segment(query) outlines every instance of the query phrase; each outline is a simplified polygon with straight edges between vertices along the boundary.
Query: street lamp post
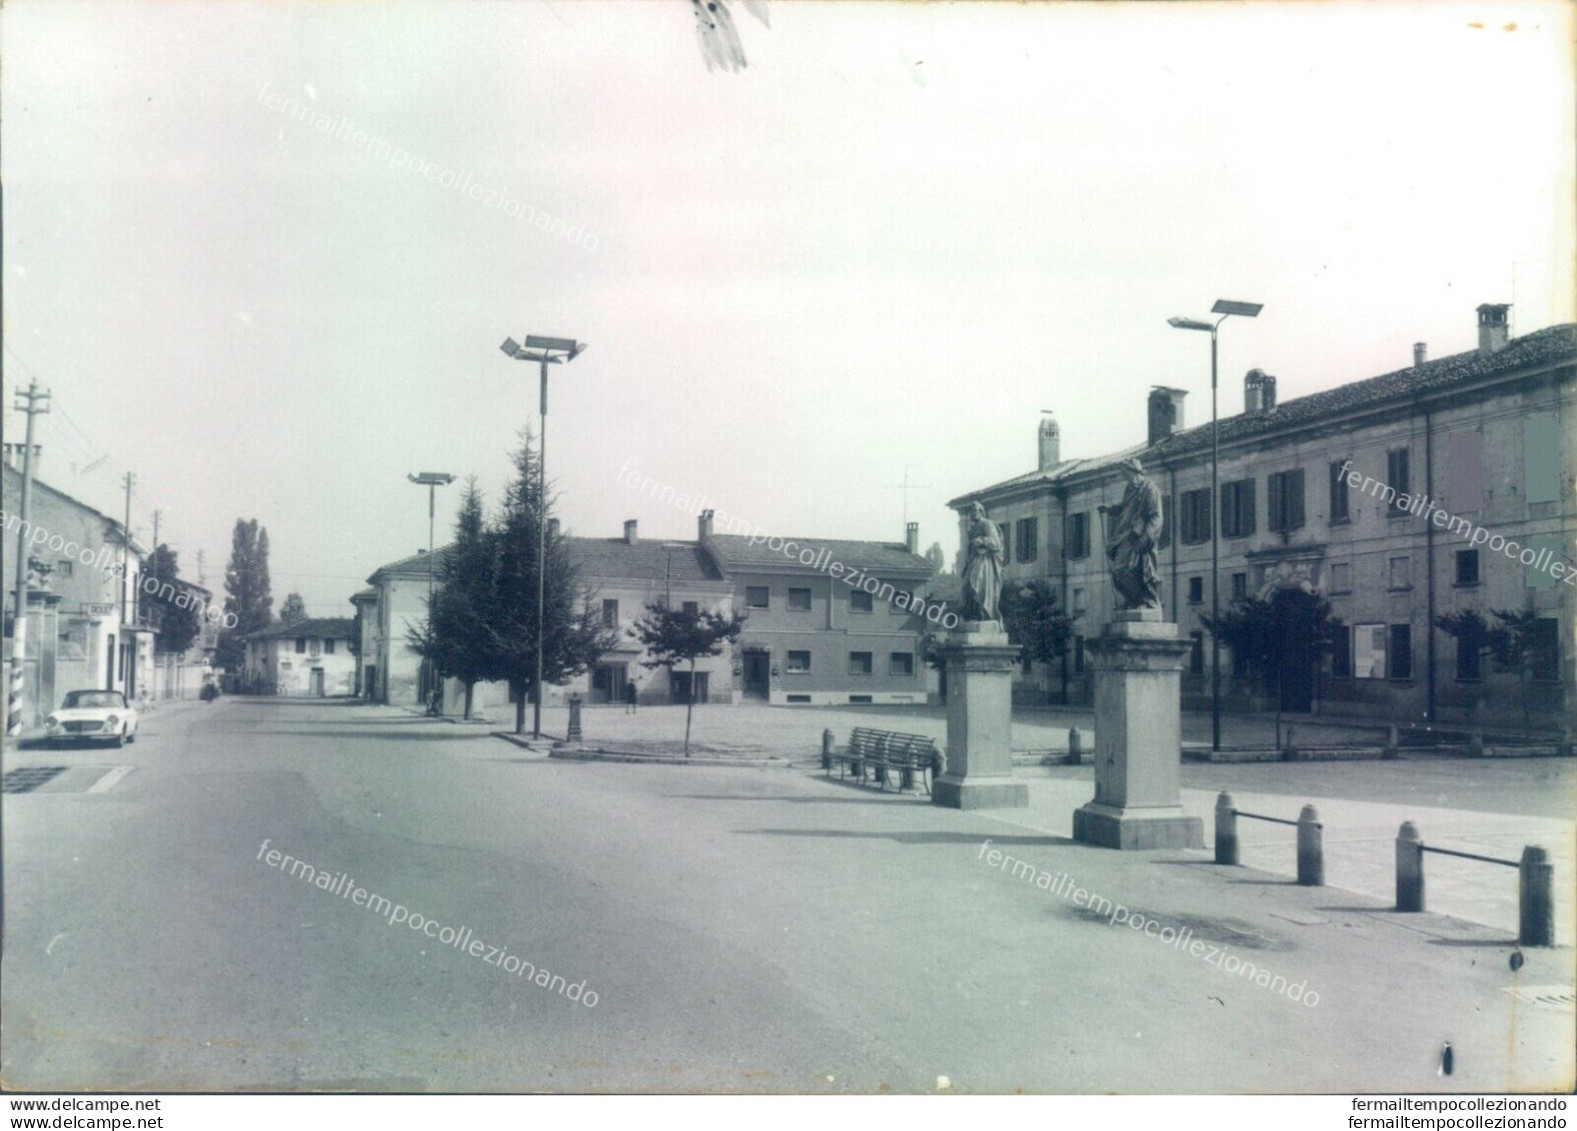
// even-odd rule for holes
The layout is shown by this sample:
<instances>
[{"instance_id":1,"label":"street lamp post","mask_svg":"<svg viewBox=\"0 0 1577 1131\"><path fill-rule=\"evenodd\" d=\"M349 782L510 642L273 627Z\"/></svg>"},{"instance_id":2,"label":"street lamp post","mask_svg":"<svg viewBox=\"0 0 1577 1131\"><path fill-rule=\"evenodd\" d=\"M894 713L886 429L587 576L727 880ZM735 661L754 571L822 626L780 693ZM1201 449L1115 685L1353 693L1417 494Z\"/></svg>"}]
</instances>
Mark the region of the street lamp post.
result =
<instances>
[{"instance_id":1,"label":"street lamp post","mask_svg":"<svg viewBox=\"0 0 1577 1131\"><path fill-rule=\"evenodd\" d=\"M528 335L524 346L507 337L501 348L512 359L536 361L540 364L539 448L539 482L537 524L539 529L537 573L537 624L534 675L533 716L533 738L540 739L541 733L546 537L546 506L545 483L546 451L545 433L547 409L548 365L571 361L587 348L586 344L570 339Z\"/></svg>"},{"instance_id":2,"label":"street lamp post","mask_svg":"<svg viewBox=\"0 0 1577 1131\"><path fill-rule=\"evenodd\" d=\"M419 474L408 474L407 478L411 483L429 486L429 543L427 559L428 569L427 613L428 637L431 642L433 612L434 580L435 495L437 486L446 486L454 480L455 476L447 473L423 472ZM437 673L432 661L429 657L424 659L424 665L427 669L429 681L435 680ZM433 690L429 687L428 694Z\"/></svg>"},{"instance_id":3,"label":"street lamp post","mask_svg":"<svg viewBox=\"0 0 1577 1131\"><path fill-rule=\"evenodd\" d=\"M1264 305L1223 299L1216 302L1211 312L1221 316L1213 323L1198 319L1174 317L1167 320L1175 328L1209 332L1211 347L1211 467L1210 513L1211 521L1211 670L1212 750L1218 752L1221 747L1221 712L1219 644L1219 529L1221 521L1219 493L1219 457L1217 401L1218 385L1218 327L1230 316L1257 317Z\"/></svg>"}]
</instances>

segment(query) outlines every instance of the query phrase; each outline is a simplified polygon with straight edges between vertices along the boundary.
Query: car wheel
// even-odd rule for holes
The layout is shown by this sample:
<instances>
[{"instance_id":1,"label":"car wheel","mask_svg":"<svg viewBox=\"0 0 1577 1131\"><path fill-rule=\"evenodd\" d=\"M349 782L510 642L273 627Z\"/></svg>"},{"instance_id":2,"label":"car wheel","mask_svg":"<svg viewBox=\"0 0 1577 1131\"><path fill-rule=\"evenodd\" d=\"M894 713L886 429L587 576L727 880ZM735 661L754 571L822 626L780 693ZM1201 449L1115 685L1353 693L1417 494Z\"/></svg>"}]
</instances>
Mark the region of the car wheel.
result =
<instances>
[{"instance_id":1,"label":"car wheel","mask_svg":"<svg viewBox=\"0 0 1577 1131\"><path fill-rule=\"evenodd\" d=\"M137 730L133 729L125 740L129 743L135 743L137 739Z\"/></svg>"},{"instance_id":2,"label":"car wheel","mask_svg":"<svg viewBox=\"0 0 1577 1131\"><path fill-rule=\"evenodd\" d=\"M124 731L114 736L113 745L116 748L121 748L127 739Z\"/></svg>"}]
</instances>

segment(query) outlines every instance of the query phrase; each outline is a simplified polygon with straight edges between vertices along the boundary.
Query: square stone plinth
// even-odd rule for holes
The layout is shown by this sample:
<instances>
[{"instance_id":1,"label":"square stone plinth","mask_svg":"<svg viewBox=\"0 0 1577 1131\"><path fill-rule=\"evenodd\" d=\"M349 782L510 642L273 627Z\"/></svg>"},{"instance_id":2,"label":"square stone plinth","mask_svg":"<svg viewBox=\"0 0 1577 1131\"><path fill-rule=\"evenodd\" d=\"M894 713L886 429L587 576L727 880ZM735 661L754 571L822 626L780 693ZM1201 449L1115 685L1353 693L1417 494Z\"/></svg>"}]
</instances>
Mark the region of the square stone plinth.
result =
<instances>
[{"instance_id":1,"label":"square stone plinth","mask_svg":"<svg viewBox=\"0 0 1577 1131\"><path fill-rule=\"evenodd\" d=\"M962 809L1024 807L1028 804L1027 785L1012 778L1011 733L1011 690L1013 670L1020 654L996 622L967 622L941 646L947 669L947 706L948 718L945 773L933 784L932 797L936 805Z\"/></svg>"},{"instance_id":2,"label":"square stone plinth","mask_svg":"<svg viewBox=\"0 0 1577 1131\"><path fill-rule=\"evenodd\" d=\"M1074 840L1082 843L1122 850L1167 849L1200 849L1204 847L1202 818L1185 815L1181 808L1151 809L1118 809L1091 801L1073 813Z\"/></svg>"},{"instance_id":3,"label":"square stone plinth","mask_svg":"<svg viewBox=\"0 0 1577 1131\"><path fill-rule=\"evenodd\" d=\"M1027 784L1006 777L988 778L979 777L957 778L945 774L933 782L932 797L933 803L941 806L960 809L1014 808L1028 806Z\"/></svg>"},{"instance_id":4,"label":"square stone plinth","mask_svg":"<svg viewBox=\"0 0 1577 1131\"><path fill-rule=\"evenodd\" d=\"M1120 612L1090 646L1095 674L1095 798L1074 814L1074 838L1078 841L1116 849L1192 848L1203 847L1202 821L1184 815L1180 806L1180 670L1190 643L1179 638L1176 625L1159 619L1159 610Z\"/></svg>"}]
</instances>

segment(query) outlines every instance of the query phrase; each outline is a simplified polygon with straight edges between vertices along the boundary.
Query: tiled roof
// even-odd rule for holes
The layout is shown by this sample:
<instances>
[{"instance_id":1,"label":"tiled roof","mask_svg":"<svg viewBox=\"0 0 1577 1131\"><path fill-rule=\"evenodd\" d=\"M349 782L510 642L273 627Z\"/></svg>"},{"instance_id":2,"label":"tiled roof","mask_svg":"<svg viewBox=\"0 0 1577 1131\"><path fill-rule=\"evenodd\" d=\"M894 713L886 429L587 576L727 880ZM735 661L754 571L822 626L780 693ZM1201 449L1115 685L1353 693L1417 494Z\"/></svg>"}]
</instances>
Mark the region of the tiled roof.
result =
<instances>
[{"instance_id":1,"label":"tiled roof","mask_svg":"<svg viewBox=\"0 0 1577 1131\"><path fill-rule=\"evenodd\" d=\"M1267 412L1223 417L1219 422L1221 442L1227 443L1353 411L1373 408L1437 392L1478 379L1556 363L1577 361L1577 324L1563 324L1543 329L1512 340L1495 353L1485 356L1475 349L1286 401ZM1025 485L1052 482L1114 464L1131 455L1167 462L1210 446L1211 429L1208 423L1178 433L1153 445L1140 445L1102 457L1067 461L1048 471L1034 471L958 497L948 504L954 509L978 498Z\"/></svg>"},{"instance_id":2,"label":"tiled roof","mask_svg":"<svg viewBox=\"0 0 1577 1131\"><path fill-rule=\"evenodd\" d=\"M571 536L565 539L568 551L590 577L598 578L686 582L711 581L720 582L725 579L697 542L689 541L638 541L632 545L620 538L596 539Z\"/></svg>"},{"instance_id":3,"label":"tiled roof","mask_svg":"<svg viewBox=\"0 0 1577 1131\"><path fill-rule=\"evenodd\" d=\"M1145 454L1148 446L1141 444L1099 457L1090 457L1065 461L1048 470L1030 472L966 494L952 500L948 503L949 507L958 508L975 499L1025 485L1055 482L1078 474L1111 466L1131 456Z\"/></svg>"},{"instance_id":4,"label":"tiled roof","mask_svg":"<svg viewBox=\"0 0 1577 1131\"><path fill-rule=\"evenodd\" d=\"M316 637L323 638L351 638L354 622L353 618L310 618L290 624L277 624L247 635L242 639L257 640L276 638Z\"/></svg>"},{"instance_id":5,"label":"tiled roof","mask_svg":"<svg viewBox=\"0 0 1577 1131\"><path fill-rule=\"evenodd\" d=\"M734 569L812 572L819 567L801 564L797 554L804 549L814 550L823 570L829 562L836 561L848 568L873 573L911 573L929 577L933 568L931 562L919 555L910 553L903 543L892 543L788 537L782 544L794 543L794 556L785 553L783 549L773 550L767 542L752 543L752 539L741 535L714 535L709 540L725 571Z\"/></svg>"},{"instance_id":6,"label":"tiled roof","mask_svg":"<svg viewBox=\"0 0 1577 1131\"><path fill-rule=\"evenodd\" d=\"M1555 363L1577 361L1577 324L1565 324L1543 329L1514 340L1487 357L1474 349L1284 402L1267 412L1226 417L1220 421L1220 440L1226 442L1351 411L1370 408L1439 391L1477 379ZM1208 424L1180 432L1148 449L1153 458L1167 459L1203 448L1210 444L1210 428Z\"/></svg>"},{"instance_id":7,"label":"tiled roof","mask_svg":"<svg viewBox=\"0 0 1577 1131\"><path fill-rule=\"evenodd\" d=\"M723 577L696 541L639 540L632 545L619 538L598 539L566 536L564 542L571 557L578 562L591 578L678 582L723 581ZM369 581L385 573L425 577L428 567L428 555L422 553L387 564L374 571ZM449 545L435 549L433 567L441 576L445 562L454 547Z\"/></svg>"}]
</instances>

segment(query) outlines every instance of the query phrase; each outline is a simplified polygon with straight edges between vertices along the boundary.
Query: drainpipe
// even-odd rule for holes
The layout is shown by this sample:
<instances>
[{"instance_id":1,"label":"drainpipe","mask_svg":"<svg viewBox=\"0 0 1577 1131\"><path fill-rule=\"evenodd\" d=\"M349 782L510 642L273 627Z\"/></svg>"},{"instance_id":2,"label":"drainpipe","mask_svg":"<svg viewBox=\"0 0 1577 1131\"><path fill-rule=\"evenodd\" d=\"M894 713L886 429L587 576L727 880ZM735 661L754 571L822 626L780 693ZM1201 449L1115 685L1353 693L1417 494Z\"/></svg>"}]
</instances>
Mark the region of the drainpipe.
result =
<instances>
[{"instance_id":1,"label":"drainpipe","mask_svg":"<svg viewBox=\"0 0 1577 1131\"><path fill-rule=\"evenodd\" d=\"M1425 521L1427 596L1427 642L1426 721L1432 724L1436 716L1436 636L1435 627L1436 605L1436 569L1433 532L1436 526L1426 512ZM1433 470L1432 413L1426 406L1424 414L1426 467L1425 471L1426 497L1432 504L1434 500Z\"/></svg>"},{"instance_id":2,"label":"drainpipe","mask_svg":"<svg viewBox=\"0 0 1577 1131\"><path fill-rule=\"evenodd\" d=\"M1069 604L1069 592L1068 561L1066 539L1067 533L1067 495L1066 488L1059 485L1054 491L1054 498L1058 505L1061 536L1059 540L1060 552L1060 599L1063 607L1071 615L1072 611ZM1069 643L1065 642L1060 659L1060 687L1063 707L1068 705L1068 683Z\"/></svg>"},{"instance_id":3,"label":"drainpipe","mask_svg":"<svg viewBox=\"0 0 1577 1131\"><path fill-rule=\"evenodd\" d=\"M1178 609L1178 536L1176 527L1177 505L1176 478L1176 469L1174 465L1169 470L1169 500L1165 520L1168 525L1169 545L1171 564L1171 582L1172 592L1171 607L1175 619Z\"/></svg>"}]
</instances>

